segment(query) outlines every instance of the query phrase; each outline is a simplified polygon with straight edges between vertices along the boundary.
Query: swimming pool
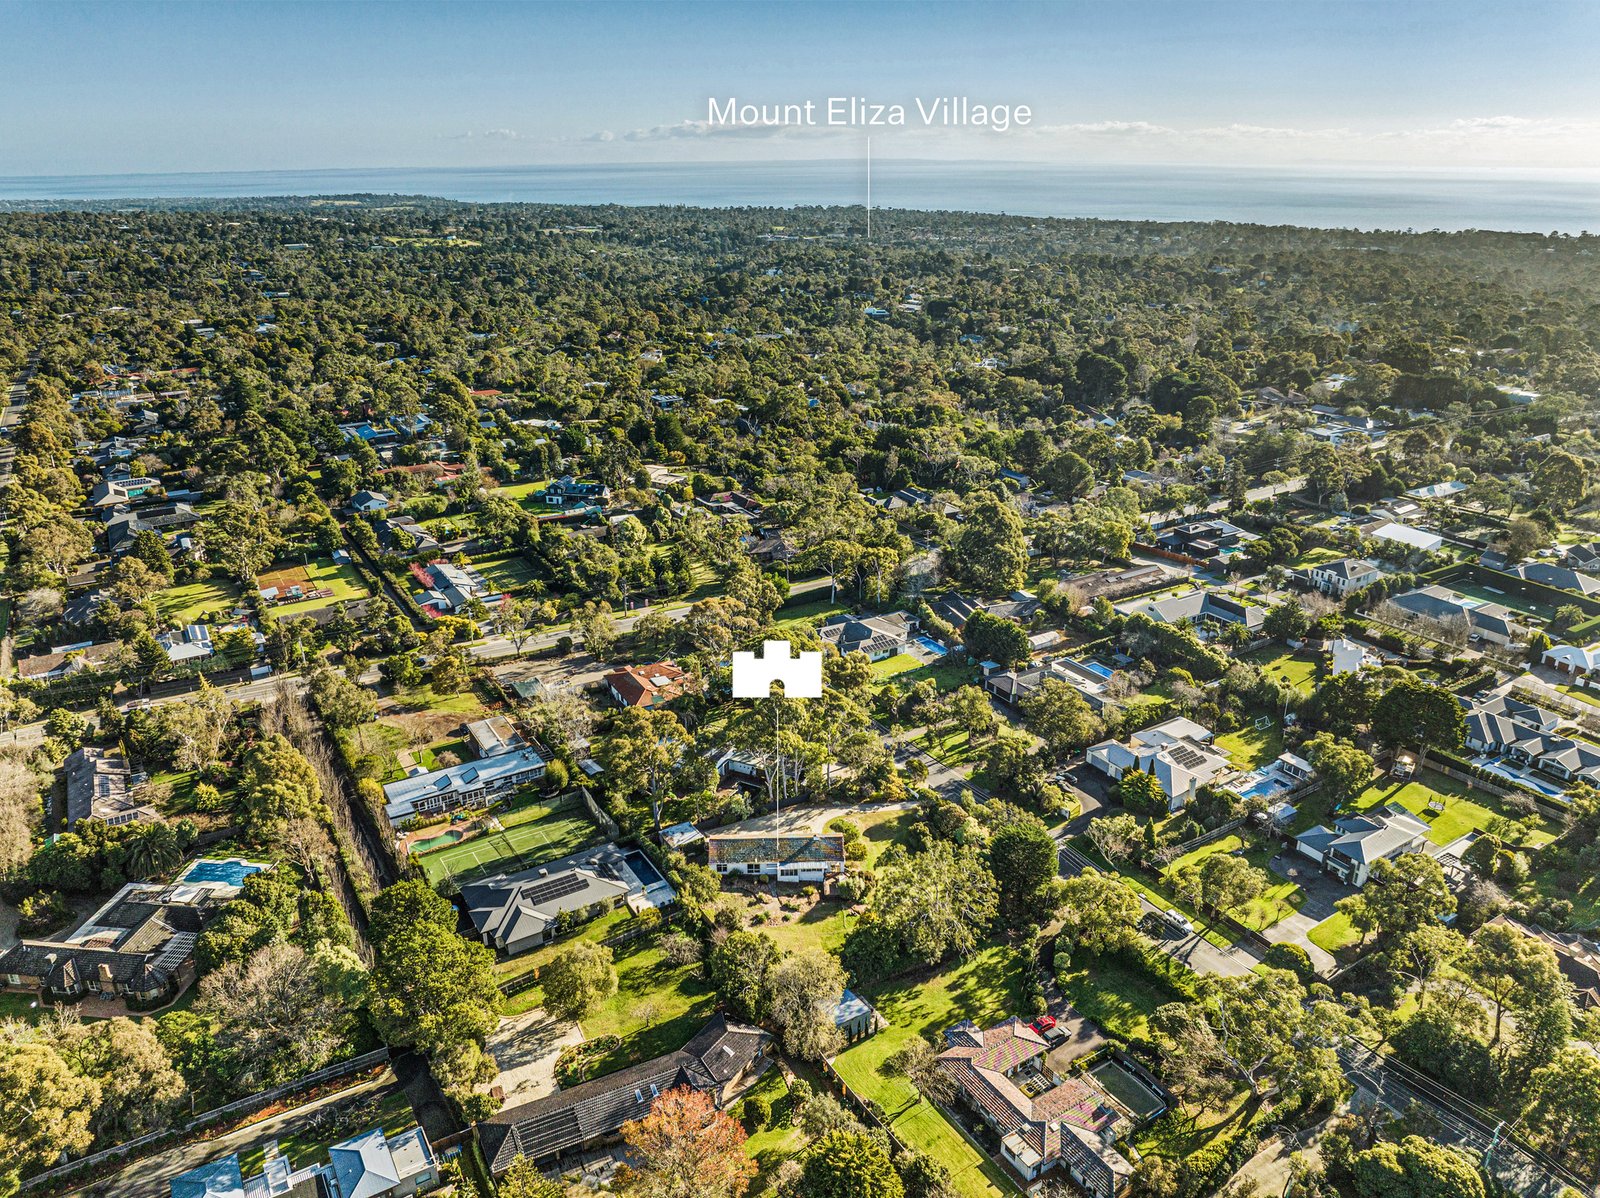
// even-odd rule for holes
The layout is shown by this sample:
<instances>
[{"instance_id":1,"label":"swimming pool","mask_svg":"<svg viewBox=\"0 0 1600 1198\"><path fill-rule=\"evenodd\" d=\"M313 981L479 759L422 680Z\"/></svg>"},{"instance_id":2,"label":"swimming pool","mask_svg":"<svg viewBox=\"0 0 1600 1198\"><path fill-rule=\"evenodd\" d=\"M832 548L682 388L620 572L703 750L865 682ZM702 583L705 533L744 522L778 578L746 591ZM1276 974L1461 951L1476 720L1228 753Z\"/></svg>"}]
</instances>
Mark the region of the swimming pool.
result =
<instances>
[{"instance_id":1,"label":"swimming pool","mask_svg":"<svg viewBox=\"0 0 1600 1198\"><path fill-rule=\"evenodd\" d=\"M915 639L918 645L928 652L943 657L948 651L945 646L933 638L925 636L920 636Z\"/></svg>"},{"instance_id":2,"label":"swimming pool","mask_svg":"<svg viewBox=\"0 0 1600 1198\"><path fill-rule=\"evenodd\" d=\"M1259 798L1268 798L1292 788L1293 783L1270 769L1261 769L1245 776L1233 784L1231 789L1243 799Z\"/></svg>"},{"instance_id":3,"label":"swimming pool","mask_svg":"<svg viewBox=\"0 0 1600 1198\"><path fill-rule=\"evenodd\" d=\"M664 881L662 877L648 857L643 852L632 850L623 854L623 860L630 870L644 887L648 888Z\"/></svg>"},{"instance_id":4,"label":"swimming pool","mask_svg":"<svg viewBox=\"0 0 1600 1198\"><path fill-rule=\"evenodd\" d=\"M460 830L452 829L438 835L415 842L411 847L412 853L423 853L459 842L465 834Z\"/></svg>"},{"instance_id":5,"label":"swimming pool","mask_svg":"<svg viewBox=\"0 0 1600 1198\"><path fill-rule=\"evenodd\" d=\"M1102 678L1109 680L1113 674L1112 670L1097 661L1091 660L1081 660L1073 663L1081 668Z\"/></svg>"},{"instance_id":6,"label":"swimming pool","mask_svg":"<svg viewBox=\"0 0 1600 1198\"><path fill-rule=\"evenodd\" d=\"M250 862L240 859L217 860L213 859L203 859L195 861L182 876L181 881L193 883L222 883L235 887L241 886L245 878L266 868L263 864Z\"/></svg>"},{"instance_id":7,"label":"swimming pool","mask_svg":"<svg viewBox=\"0 0 1600 1198\"><path fill-rule=\"evenodd\" d=\"M1473 764L1491 773L1535 790L1549 798L1563 802L1568 801L1565 792L1557 786L1541 779L1531 771L1521 772L1516 768L1504 766L1498 758L1479 756L1473 759Z\"/></svg>"}]
</instances>

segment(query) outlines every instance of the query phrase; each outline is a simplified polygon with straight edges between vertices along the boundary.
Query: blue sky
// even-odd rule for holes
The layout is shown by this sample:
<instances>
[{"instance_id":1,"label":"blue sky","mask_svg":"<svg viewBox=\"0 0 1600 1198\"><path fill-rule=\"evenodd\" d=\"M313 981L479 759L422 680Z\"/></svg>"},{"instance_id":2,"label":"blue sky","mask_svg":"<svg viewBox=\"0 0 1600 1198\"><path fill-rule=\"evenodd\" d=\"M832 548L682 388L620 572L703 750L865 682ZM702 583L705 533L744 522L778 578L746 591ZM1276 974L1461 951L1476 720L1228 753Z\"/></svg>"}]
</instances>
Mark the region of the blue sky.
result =
<instances>
[{"instance_id":1,"label":"blue sky","mask_svg":"<svg viewBox=\"0 0 1600 1198\"><path fill-rule=\"evenodd\" d=\"M707 129L709 97L781 104L852 94L909 107L914 96L966 95L976 102L1030 105L1034 123L1011 131L884 130L873 133L877 155L1087 162L1192 162L1225 165L1357 164L1414 167L1600 169L1600 3L1322 2L1295 0L1009 4L439 3L0 3L0 175L833 157L855 152L861 131Z\"/></svg>"}]
</instances>

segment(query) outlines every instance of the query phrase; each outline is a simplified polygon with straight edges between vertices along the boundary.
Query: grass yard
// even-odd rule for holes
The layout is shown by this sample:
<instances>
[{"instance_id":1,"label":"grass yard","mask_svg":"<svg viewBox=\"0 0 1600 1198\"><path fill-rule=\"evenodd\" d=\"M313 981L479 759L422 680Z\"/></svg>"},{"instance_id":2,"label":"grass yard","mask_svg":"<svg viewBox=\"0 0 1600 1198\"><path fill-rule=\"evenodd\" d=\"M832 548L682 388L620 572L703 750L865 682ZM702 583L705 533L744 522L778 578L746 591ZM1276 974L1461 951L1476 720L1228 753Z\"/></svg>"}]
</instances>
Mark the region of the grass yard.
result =
<instances>
[{"instance_id":1,"label":"grass yard","mask_svg":"<svg viewBox=\"0 0 1600 1198\"><path fill-rule=\"evenodd\" d=\"M1569 684L1558 684L1556 689L1574 699L1593 706L1600 706L1600 694L1585 686Z\"/></svg>"},{"instance_id":2,"label":"grass yard","mask_svg":"<svg viewBox=\"0 0 1600 1198\"><path fill-rule=\"evenodd\" d=\"M192 582L165 588L153 597L157 612L164 621L181 625L197 622L202 615L219 612L231 612L238 602L240 594L238 586L228 580L211 580L203 582Z\"/></svg>"},{"instance_id":3,"label":"grass yard","mask_svg":"<svg viewBox=\"0 0 1600 1198\"><path fill-rule=\"evenodd\" d=\"M1258 664L1269 677L1302 693L1309 694L1314 686L1320 662L1311 656L1289 651L1276 651L1268 649L1245 655L1244 660Z\"/></svg>"},{"instance_id":4,"label":"grass yard","mask_svg":"<svg viewBox=\"0 0 1600 1198\"><path fill-rule=\"evenodd\" d=\"M1071 842L1073 848L1092 862L1101 871L1118 878L1158 908L1175 911L1189 919L1205 940L1219 948L1232 948L1232 940L1212 926L1210 922L1185 901L1174 896L1164 885L1158 886L1148 881L1144 876L1122 871L1106 863L1086 837L1079 836Z\"/></svg>"},{"instance_id":5,"label":"grass yard","mask_svg":"<svg viewBox=\"0 0 1600 1198\"><path fill-rule=\"evenodd\" d=\"M797 631L813 631L824 618L850 610L847 605L825 599L819 599L782 606L775 614L775 628L778 634Z\"/></svg>"},{"instance_id":6,"label":"grass yard","mask_svg":"<svg viewBox=\"0 0 1600 1198\"><path fill-rule=\"evenodd\" d=\"M497 591L513 591L531 582L535 576L533 568L524 557L514 555L497 559L478 560L472 563L472 568L477 570Z\"/></svg>"},{"instance_id":7,"label":"grass yard","mask_svg":"<svg viewBox=\"0 0 1600 1198\"><path fill-rule=\"evenodd\" d=\"M1234 765L1241 769L1255 769L1274 761L1284 750L1282 728L1275 719L1273 725L1264 730L1247 727L1216 737L1215 742L1217 748L1226 753Z\"/></svg>"},{"instance_id":8,"label":"grass yard","mask_svg":"<svg viewBox=\"0 0 1600 1198\"><path fill-rule=\"evenodd\" d=\"M959 766L987 760L990 751L1000 740L1015 740L1026 746L1032 745L1030 738L1016 734L1008 734L1002 725L999 735L974 742L965 730L947 728L926 731L912 743L946 765Z\"/></svg>"},{"instance_id":9,"label":"grass yard","mask_svg":"<svg viewBox=\"0 0 1600 1198\"><path fill-rule=\"evenodd\" d=\"M1016 1193L993 1163L980 1153L902 1077L885 1076L880 1067L897 1049L915 1036L937 1036L943 1029L966 1017L986 1027L1016 1012L1016 959L1007 949L996 946L982 950L969 959L926 978L895 980L861 990L890 1024L875 1035L846 1050L833 1062L840 1077L861 1097L879 1103L898 1136L915 1149L935 1157L950 1170L955 1191L967 1198L985 1198Z\"/></svg>"},{"instance_id":10,"label":"grass yard","mask_svg":"<svg viewBox=\"0 0 1600 1198\"><path fill-rule=\"evenodd\" d=\"M1342 913L1337 913L1313 927L1307 934L1311 942L1331 954L1336 954L1341 950L1357 943L1361 938L1360 934L1352 925L1348 917Z\"/></svg>"},{"instance_id":11,"label":"grass yard","mask_svg":"<svg viewBox=\"0 0 1600 1198\"><path fill-rule=\"evenodd\" d=\"M1149 1018L1164 1004L1183 1000L1192 993L1193 976L1185 966L1166 955L1147 949L1134 953L1082 958L1058 974L1058 984L1078 1011L1102 1026L1112 1036L1128 1041L1147 1037Z\"/></svg>"},{"instance_id":12,"label":"grass yard","mask_svg":"<svg viewBox=\"0 0 1600 1198\"><path fill-rule=\"evenodd\" d=\"M800 1128L789 1125L790 1111L790 1091L781 1071L775 1067L768 1069L730 1112L735 1119L743 1123L746 1117L746 1105L756 1098L764 1098L770 1103L773 1114L771 1125L754 1131L745 1142L745 1154L758 1163L760 1178L769 1178L781 1163L798 1155L808 1142Z\"/></svg>"},{"instance_id":13,"label":"grass yard","mask_svg":"<svg viewBox=\"0 0 1600 1198\"><path fill-rule=\"evenodd\" d=\"M1245 906L1229 913L1252 931L1261 931L1279 922L1298 909L1305 899L1305 892L1296 884L1271 872L1268 866L1276 851L1273 846L1248 844L1238 834L1231 834L1194 850L1175 860L1167 869L1167 875L1185 865L1198 862L1211 855L1245 849L1244 856L1249 863L1267 874L1270 884L1264 892Z\"/></svg>"},{"instance_id":14,"label":"grass yard","mask_svg":"<svg viewBox=\"0 0 1600 1198\"><path fill-rule=\"evenodd\" d=\"M1416 779L1404 783L1386 776L1373 782L1351 805L1361 812L1386 803L1396 803L1430 825L1429 840L1438 845L1447 845L1470 831L1486 829L1497 817L1507 814L1500 809L1497 797L1446 777L1431 769L1424 769ZM1541 817L1539 828L1530 835L1529 844L1536 847L1554 839L1557 829ZM1429 803L1442 800L1443 812L1430 812Z\"/></svg>"},{"instance_id":15,"label":"grass yard","mask_svg":"<svg viewBox=\"0 0 1600 1198\"><path fill-rule=\"evenodd\" d=\"M528 815L514 824L503 822L503 830L487 832L417 855L416 860L429 884L436 886L452 878L460 881L492 872L530 869L540 864L576 853L599 839L599 831L580 808L552 811L546 808L536 815Z\"/></svg>"}]
</instances>

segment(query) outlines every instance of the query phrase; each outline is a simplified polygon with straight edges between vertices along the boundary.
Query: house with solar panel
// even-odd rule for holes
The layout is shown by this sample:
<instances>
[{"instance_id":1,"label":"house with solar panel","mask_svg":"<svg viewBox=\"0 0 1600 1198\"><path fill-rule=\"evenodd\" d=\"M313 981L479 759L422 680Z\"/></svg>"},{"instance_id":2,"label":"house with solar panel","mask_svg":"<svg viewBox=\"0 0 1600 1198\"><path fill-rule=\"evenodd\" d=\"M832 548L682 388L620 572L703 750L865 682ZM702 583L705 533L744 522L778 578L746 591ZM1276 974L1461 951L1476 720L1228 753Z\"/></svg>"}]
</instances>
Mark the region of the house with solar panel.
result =
<instances>
[{"instance_id":1,"label":"house with solar panel","mask_svg":"<svg viewBox=\"0 0 1600 1198\"><path fill-rule=\"evenodd\" d=\"M1126 742L1104 741L1087 749L1086 762L1114 780L1119 780L1128 772L1136 770L1153 775L1159 783L1171 811L1176 811L1195 798L1203 787L1211 785L1233 770L1231 760L1212 745L1213 733L1208 729L1182 716L1134 733Z\"/></svg>"},{"instance_id":2,"label":"house with solar panel","mask_svg":"<svg viewBox=\"0 0 1600 1198\"><path fill-rule=\"evenodd\" d=\"M543 945L576 925L624 903L637 915L647 910L666 908L676 901L676 893L641 851L608 844L592 847L575 855L518 873L496 875L462 886L459 899L482 942L506 955L516 955Z\"/></svg>"},{"instance_id":3,"label":"house with solar panel","mask_svg":"<svg viewBox=\"0 0 1600 1198\"><path fill-rule=\"evenodd\" d=\"M377 1128L330 1146L328 1160L295 1169L288 1157L274 1152L264 1158L262 1172L245 1178L236 1152L171 1179L170 1198L405 1198L434 1189L440 1181L437 1160L422 1128L414 1127L390 1137Z\"/></svg>"},{"instance_id":4,"label":"house with solar panel","mask_svg":"<svg viewBox=\"0 0 1600 1198\"><path fill-rule=\"evenodd\" d=\"M717 833L707 836L708 865L720 876L738 875L795 883L822 883L841 874L845 866L844 836L839 833L789 835Z\"/></svg>"},{"instance_id":5,"label":"house with solar panel","mask_svg":"<svg viewBox=\"0 0 1600 1198\"><path fill-rule=\"evenodd\" d=\"M743 1094L768 1066L772 1037L762 1029L732 1021L718 1013L682 1049L499 1112L476 1125L477 1134L492 1173L499 1178L519 1155L541 1168L557 1167L604 1143L617 1140L625 1123L646 1115L659 1095L683 1086L711 1095L719 1109Z\"/></svg>"}]
</instances>

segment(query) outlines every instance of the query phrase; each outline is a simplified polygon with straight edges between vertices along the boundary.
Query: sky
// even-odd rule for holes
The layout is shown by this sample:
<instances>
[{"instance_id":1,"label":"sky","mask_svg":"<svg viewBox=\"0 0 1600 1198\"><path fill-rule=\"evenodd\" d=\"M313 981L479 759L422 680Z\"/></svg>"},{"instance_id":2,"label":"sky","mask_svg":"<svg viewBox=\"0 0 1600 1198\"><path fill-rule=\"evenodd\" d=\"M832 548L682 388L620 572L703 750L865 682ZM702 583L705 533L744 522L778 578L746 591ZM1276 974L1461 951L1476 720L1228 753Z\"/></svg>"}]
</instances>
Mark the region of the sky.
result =
<instances>
[{"instance_id":1,"label":"sky","mask_svg":"<svg viewBox=\"0 0 1600 1198\"><path fill-rule=\"evenodd\" d=\"M861 127L712 127L707 101L777 105L847 96L906 107L909 126L872 128L874 156L1056 162L1584 171L1600 169L1600 2L1378 0L1107 0L1079 3L586 3L221 2L76 4L0 0L0 176L383 167L448 167L837 158L856 154L869 131ZM915 101L944 96L1032 110L1031 123L1006 130L920 128Z\"/></svg>"}]
</instances>

